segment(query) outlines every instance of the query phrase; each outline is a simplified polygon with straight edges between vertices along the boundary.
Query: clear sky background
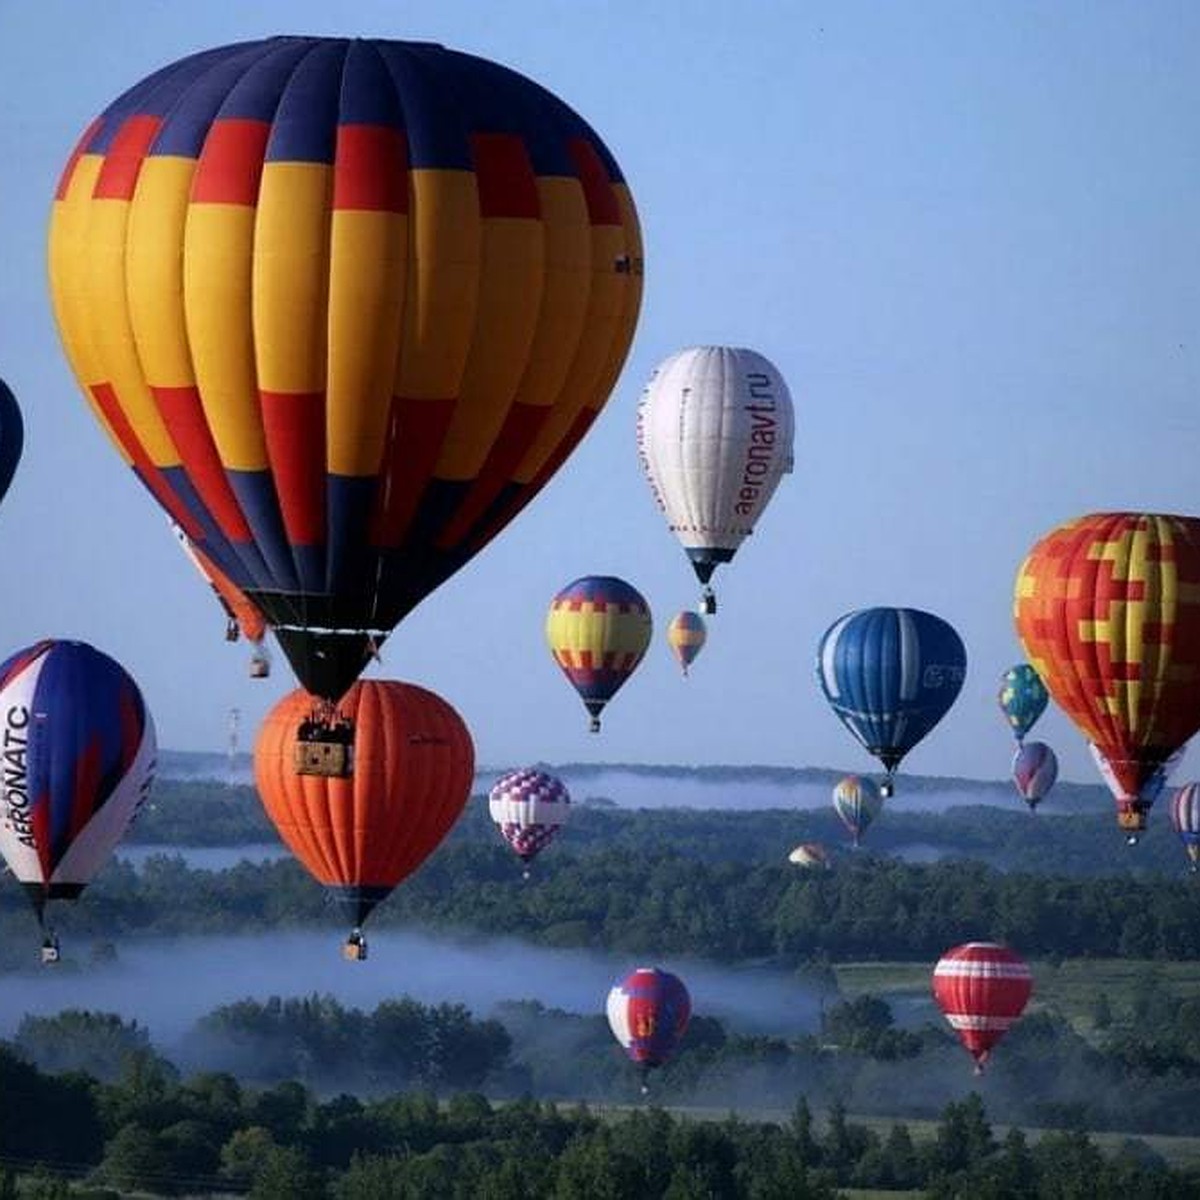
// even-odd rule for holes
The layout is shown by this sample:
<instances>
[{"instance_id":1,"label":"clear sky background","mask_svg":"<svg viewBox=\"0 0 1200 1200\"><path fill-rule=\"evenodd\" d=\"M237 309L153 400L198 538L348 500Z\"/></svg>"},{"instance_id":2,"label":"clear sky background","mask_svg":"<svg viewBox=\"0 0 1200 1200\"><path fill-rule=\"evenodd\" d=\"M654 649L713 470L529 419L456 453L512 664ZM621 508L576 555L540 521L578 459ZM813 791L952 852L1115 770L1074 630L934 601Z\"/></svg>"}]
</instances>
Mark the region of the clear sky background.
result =
<instances>
[{"instance_id":1,"label":"clear sky background","mask_svg":"<svg viewBox=\"0 0 1200 1200\"><path fill-rule=\"evenodd\" d=\"M470 724L481 764L578 761L813 765L863 769L872 764L825 706L811 669L818 637L845 610L877 604L920 606L949 619L968 645L968 679L954 710L904 764L912 772L997 778L1008 771L1011 742L994 702L999 673L1022 657L1011 623L1012 577L1028 546L1061 520L1090 511L1127 508L1194 513L1200 482L1200 4L1159 2L832 3L459 2L193 4L0 2L0 366L26 413L26 454L0 514L0 648L5 654L43 636L82 637L121 660L141 683L167 748L223 749L231 706L241 708L244 749L265 710L294 683L281 653L269 682L246 677L246 648L223 643L223 618L153 504L95 424L62 358L45 285L45 232L56 179L83 126L121 91L157 67L200 48L282 32L428 39L498 60L551 88L592 123L622 164L639 207L646 245L645 305L627 366L598 424L557 478L494 544L431 597L391 636L379 674L418 682L449 698ZM661 636L672 614L696 603L697 585L639 470L633 432L638 395L654 364L677 349L702 342L749 345L773 359L791 386L797 413L796 460L755 534L715 577L721 608L690 680L681 679ZM599 738L546 649L542 629L549 598L568 581L587 573L618 573L643 591L655 614L655 639L643 665L609 707ZM1053 710L1038 729L1057 748L1066 778L1095 780L1079 735Z\"/></svg>"}]
</instances>

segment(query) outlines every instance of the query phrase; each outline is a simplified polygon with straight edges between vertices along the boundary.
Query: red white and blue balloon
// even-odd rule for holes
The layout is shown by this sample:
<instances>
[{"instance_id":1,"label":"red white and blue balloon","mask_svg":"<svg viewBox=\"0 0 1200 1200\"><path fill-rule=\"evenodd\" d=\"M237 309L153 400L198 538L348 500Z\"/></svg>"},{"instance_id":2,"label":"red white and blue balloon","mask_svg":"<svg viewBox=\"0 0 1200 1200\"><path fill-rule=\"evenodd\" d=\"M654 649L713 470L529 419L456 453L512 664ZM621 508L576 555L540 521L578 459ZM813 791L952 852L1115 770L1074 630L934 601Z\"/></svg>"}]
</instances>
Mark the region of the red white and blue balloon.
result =
<instances>
[{"instance_id":1,"label":"red white and blue balloon","mask_svg":"<svg viewBox=\"0 0 1200 1200\"><path fill-rule=\"evenodd\" d=\"M672 1056L686 1029L691 1013L691 1001L686 987L678 977L662 969L642 967L632 972L609 991L606 1008L609 1024L614 1036L629 1057L645 1071L660 1066Z\"/></svg>"}]
</instances>

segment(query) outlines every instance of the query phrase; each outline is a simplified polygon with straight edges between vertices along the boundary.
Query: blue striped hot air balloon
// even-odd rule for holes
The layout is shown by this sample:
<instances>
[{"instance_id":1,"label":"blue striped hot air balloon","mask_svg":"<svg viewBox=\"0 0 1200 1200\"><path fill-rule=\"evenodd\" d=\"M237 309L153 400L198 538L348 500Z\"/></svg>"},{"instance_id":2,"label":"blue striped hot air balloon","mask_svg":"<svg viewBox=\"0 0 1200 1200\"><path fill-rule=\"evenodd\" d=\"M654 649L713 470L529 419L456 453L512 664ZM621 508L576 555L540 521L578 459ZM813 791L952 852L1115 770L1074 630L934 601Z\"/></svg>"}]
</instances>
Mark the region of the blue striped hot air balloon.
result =
<instances>
[{"instance_id":1,"label":"blue striped hot air balloon","mask_svg":"<svg viewBox=\"0 0 1200 1200\"><path fill-rule=\"evenodd\" d=\"M864 748L881 762L887 774L880 791L885 798L891 794L893 774L906 754L926 736L950 708L961 689L966 671L966 651L958 634L944 619L917 609L878 607L850 612L834 623L821 638L816 661L816 677L832 710Z\"/></svg>"}]
</instances>

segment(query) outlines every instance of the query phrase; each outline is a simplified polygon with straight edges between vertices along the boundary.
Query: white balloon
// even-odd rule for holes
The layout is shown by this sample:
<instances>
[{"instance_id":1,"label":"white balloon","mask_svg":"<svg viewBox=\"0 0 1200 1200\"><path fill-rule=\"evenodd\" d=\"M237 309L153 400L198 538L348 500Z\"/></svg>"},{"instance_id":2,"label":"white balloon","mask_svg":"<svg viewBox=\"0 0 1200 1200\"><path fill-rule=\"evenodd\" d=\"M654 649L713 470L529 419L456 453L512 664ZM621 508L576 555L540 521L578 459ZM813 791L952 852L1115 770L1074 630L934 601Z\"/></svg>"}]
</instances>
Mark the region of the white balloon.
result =
<instances>
[{"instance_id":1,"label":"white balloon","mask_svg":"<svg viewBox=\"0 0 1200 1200\"><path fill-rule=\"evenodd\" d=\"M639 457L657 501L704 585L717 565L731 560L744 539L751 533L782 478L793 466L794 414L789 389L775 366L762 355L750 349L708 346L683 350L666 359L652 374L639 404L637 431Z\"/></svg>"}]
</instances>

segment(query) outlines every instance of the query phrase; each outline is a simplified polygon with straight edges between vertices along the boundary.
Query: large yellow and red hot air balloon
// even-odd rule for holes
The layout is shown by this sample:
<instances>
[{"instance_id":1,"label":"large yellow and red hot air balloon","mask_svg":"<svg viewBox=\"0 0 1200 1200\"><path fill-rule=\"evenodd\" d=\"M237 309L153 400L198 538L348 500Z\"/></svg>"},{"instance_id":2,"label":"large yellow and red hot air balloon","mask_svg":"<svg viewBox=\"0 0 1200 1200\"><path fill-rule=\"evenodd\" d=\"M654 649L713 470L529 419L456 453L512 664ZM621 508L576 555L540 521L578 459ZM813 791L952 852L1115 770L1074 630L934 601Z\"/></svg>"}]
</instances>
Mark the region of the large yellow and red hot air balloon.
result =
<instances>
[{"instance_id":1,"label":"large yellow and red hot air balloon","mask_svg":"<svg viewBox=\"0 0 1200 1200\"><path fill-rule=\"evenodd\" d=\"M1191 517L1133 513L1096 513L1066 523L1040 539L1017 572L1014 621L1027 656L1054 699L1108 762L1117 789L1118 821L1134 841L1141 832L1165 763L1200 727L1200 520Z\"/></svg>"},{"instance_id":2,"label":"large yellow and red hot air balloon","mask_svg":"<svg viewBox=\"0 0 1200 1200\"><path fill-rule=\"evenodd\" d=\"M564 462L605 402L626 358L640 304L642 251L635 207L615 159L583 119L545 89L506 67L434 44L316 37L276 37L199 52L156 71L117 99L87 128L66 165L55 198L49 241L50 290L65 353L96 416L132 470L190 539L260 608L306 689L332 702L340 698L396 623L504 528Z\"/></svg>"},{"instance_id":3,"label":"large yellow and red hot air balloon","mask_svg":"<svg viewBox=\"0 0 1200 1200\"><path fill-rule=\"evenodd\" d=\"M265 718L255 749L255 778L262 802L285 844L351 917L355 928L347 944L347 957L366 957L360 927L374 907L435 850L462 812L469 796L474 767L474 748L468 729L454 708L431 691L408 683L368 680L354 684L338 705L339 717L355 730L349 759L331 771L303 760L329 752L328 730L314 743L306 738L305 724L318 700L300 689L285 696Z\"/></svg>"}]
</instances>

